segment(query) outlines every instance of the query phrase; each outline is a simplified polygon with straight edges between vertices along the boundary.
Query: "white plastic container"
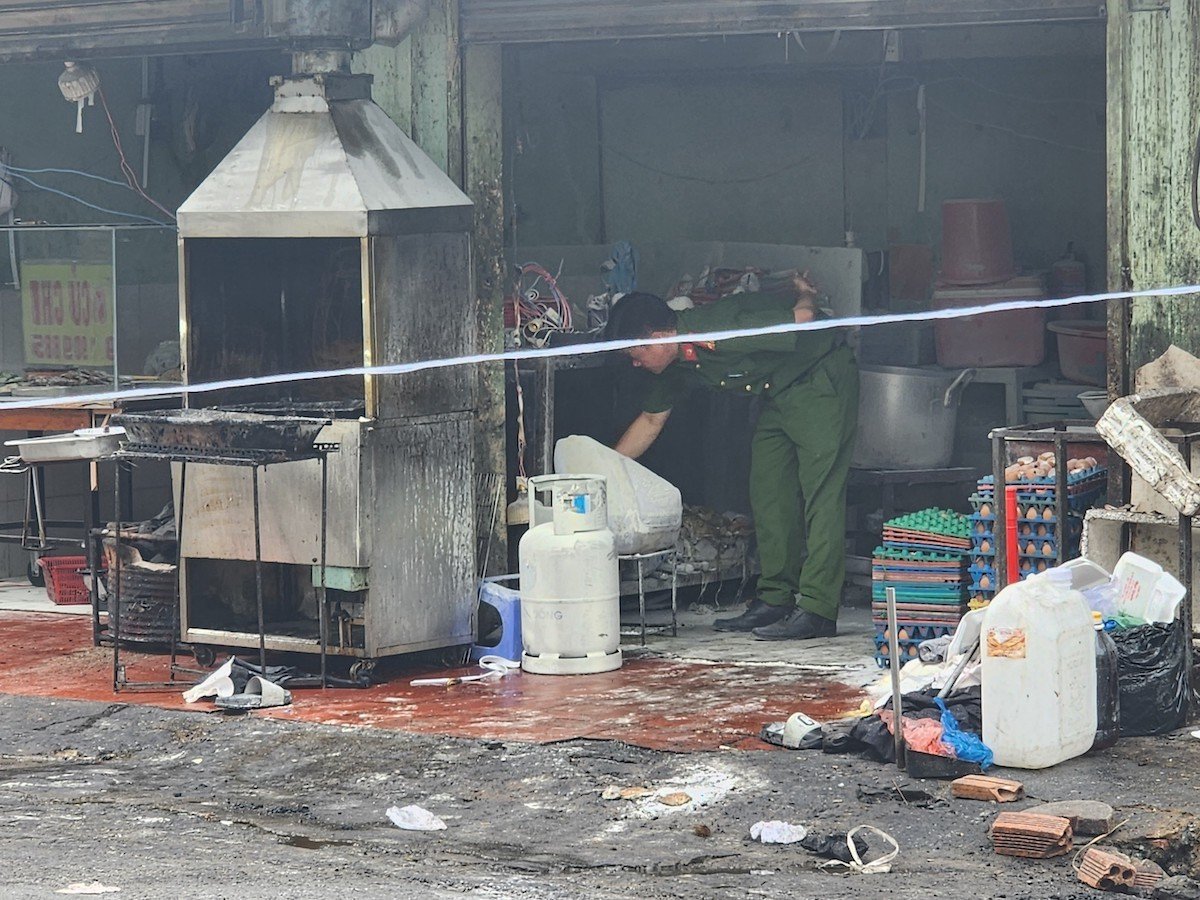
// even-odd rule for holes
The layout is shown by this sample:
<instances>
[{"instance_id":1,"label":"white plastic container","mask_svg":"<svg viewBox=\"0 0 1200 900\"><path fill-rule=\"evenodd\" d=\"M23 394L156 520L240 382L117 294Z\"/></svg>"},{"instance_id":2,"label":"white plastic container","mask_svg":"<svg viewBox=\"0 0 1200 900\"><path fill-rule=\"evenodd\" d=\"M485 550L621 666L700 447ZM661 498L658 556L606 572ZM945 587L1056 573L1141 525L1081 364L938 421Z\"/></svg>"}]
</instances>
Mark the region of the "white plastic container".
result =
<instances>
[{"instance_id":1,"label":"white plastic container","mask_svg":"<svg viewBox=\"0 0 1200 900\"><path fill-rule=\"evenodd\" d=\"M1122 555L1114 569L1113 577L1116 587L1116 605L1121 612L1141 618L1148 622L1172 622L1177 614L1179 603L1186 594L1186 590L1180 582L1153 561L1133 552L1127 552Z\"/></svg>"},{"instance_id":2,"label":"white plastic container","mask_svg":"<svg viewBox=\"0 0 1200 900\"><path fill-rule=\"evenodd\" d=\"M682 501L680 491L673 485L637 462L586 436L574 435L560 439L555 446L554 462L556 472L562 474L596 473L607 479L608 527L613 533L618 553L625 554L647 553L675 547L682 519Z\"/></svg>"},{"instance_id":3,"label":"white plastic container","mask_svg":"<svg viewBox=\"0 0 1200 900\"><path fill-rule=\"evenodd\" d=\"M1070 587L1070 573L1050 570L1002 589L985 611L982 642L982 691L983 741L993 750L996 765L1030 769L1046 768L1086 752L1094 744L1097 722L1097 679L1093 618L1082 594Z\"/></svg>"},{"instance_id":4,"label":"white plastic container","mask_svg":"<svg viewBox=\"0 0 1200 900\"><path fill-rule=\"evenodd\" d=\"M607 527L604 478L593 475L546 475L529 479L530 527L519 544L519 566L521 590L522 670L537 674L586 674L615 670L623 664L620 643L619 577L617 553L612 532Z\"/></svg>"}]
</instances>

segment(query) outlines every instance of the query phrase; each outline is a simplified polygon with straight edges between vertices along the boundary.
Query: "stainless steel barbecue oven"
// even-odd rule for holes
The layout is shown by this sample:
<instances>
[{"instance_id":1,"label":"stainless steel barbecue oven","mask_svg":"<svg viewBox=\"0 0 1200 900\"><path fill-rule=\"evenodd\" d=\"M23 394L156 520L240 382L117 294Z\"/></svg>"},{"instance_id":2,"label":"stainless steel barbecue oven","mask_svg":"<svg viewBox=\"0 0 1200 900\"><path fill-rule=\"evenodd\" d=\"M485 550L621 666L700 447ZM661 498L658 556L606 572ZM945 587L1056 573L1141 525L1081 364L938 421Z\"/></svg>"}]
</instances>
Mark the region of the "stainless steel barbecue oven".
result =
<instances>
[{"instance_id":1,"label":"stainless steel barbecue oven","mask_svg":"<svg viewBox=\"0 0 1200 900\"><path fill-rule=\"evenodd\" d=\"M470 255L471 201L370 99L370 76L348 74L342 53L297 53L295 75L275 79L274 105L179 209L183 377L191 384L258 376L392 364L471 353L476 343ZM384 655L471 643L474 636L473 372L468 366L382 376L355 374L193 394L188 404L276 416L329 418L318 440L340 445L329 458L327 561L329 652L371 660ZM243 467L189 464L183 516L181 636L190 642L258 647L250 471ZM265 467L259 473L267 648L318 653L320 465L312 460Z\"/></svg>"}]
</instances>

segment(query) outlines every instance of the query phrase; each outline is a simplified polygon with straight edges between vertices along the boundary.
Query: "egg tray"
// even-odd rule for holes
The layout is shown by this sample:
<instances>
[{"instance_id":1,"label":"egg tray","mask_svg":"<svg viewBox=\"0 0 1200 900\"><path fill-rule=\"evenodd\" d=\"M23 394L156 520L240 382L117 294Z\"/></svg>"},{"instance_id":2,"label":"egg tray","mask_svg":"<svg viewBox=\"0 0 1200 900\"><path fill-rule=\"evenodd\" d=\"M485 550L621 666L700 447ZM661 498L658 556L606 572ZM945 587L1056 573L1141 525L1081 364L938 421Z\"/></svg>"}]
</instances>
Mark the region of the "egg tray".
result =
<instances>
[{"instance_id":1,"label":"egg tray","mask_svg":"<svg viewBox=\"0 0 1200 900\"><path fill-rule=\"evenodd\" d=\"M897 603L915 603L924 604L955 605L962 604L964 597L963 584L951 587L938 587L903 585L887 585L875 584L872 589L872 602L886 602L886 587L895 587Z\"/></svg>"},{"instance_id":2,"label":"egg tray","mask_svg":"<svg viewBox=\"0 0 1200 900\"><path fill-rule=\"evenodd\" d=\"M887 641L876 635L875 642L876 650L874 658L880 669L890 669L890 648ZM900 654L900 665L902 666L911 660L919 658L919 645L922 641L899 641L898 646Z\"/></svg>"},{"instance_id":3,"label":"egg tray","mask_svg":"<svg viewBox=\"0 0 1200 900\"><path fill-rule=\"evenodd\" d=\"M1057 504L1054 495L1046 496L1042 495L1030 496L1018 492L1017 501L1022 513L1021 518L1025 518L1023 511L1031 506L1044 510L1048 509L1052 510L1050 517L1043 521L1055 521ZM994 505L991 497L974 494L969 501L975 511L972 515L974 530L980 522L991 522L995 520L994 512L981 512L985 505L990 510ZM1092 507L1105 496L1105 491L1101 490L1068 497L1068 510L1072 512L1083 512Z\"/></svg>"},{"instance_id":4,"label":"egg tray","mask_svg":"<svg viewBox=\"0 0 1200 900\"><path fill-rule=\"evenodd\" d=\"M898 603L896 604L898 620L902 622L916 622L945 623L949 621L957 621L963 613L965 603L954 606L943 604L911 603ZM872 601L873 621L878 623L887 621L887 601Z\"/></svg>"},{"instance_id":5,"label":"egg tray","mask_svg":"<svg viewBox=\"0 0 1200 900\"><path fill-rule=\"evenodd\" d=\"M1035 504L1054 506L1056 502L1056 492L1052 489L1035 491L1024 491L1020 490L1016 491L1017 502L1022 505ZM1092 487L1088 490L1068 494L1068 506L1073 509L1090 500L1102 496L1106 493L1106 487L1104 485L1097 487ZM974 514L986 519L994 516L994 512L983 513L981 510L984 505L994 506L994 502L990 491L978 491L970 497Z\"/></svg>"},{"instance_id":6,"label":"egg tray","mask_svg":"<svg viewBox=\"0 0 1200 900\"><path fill-rule=\"evenodd\" d=\"M903 560L926 563L960 562L962 558L961 552L928 551L886 546L877 546L873 552L874 559Z\"/></svg>"},{"instance_id":7,"label":"egg tray","mask_svg":"<svg viewBox=\"0 0 1200 900\"><path fill-rule=\"evenodd\" d=\"M964 515L953 511L934 508L931 508L892 518L883 524L886 530L906 531L950 538L966 537L967 525Z\"/></svg>"},{"instance_id":8,"label":"egg tray","mask_svg":"<svg viewBox=\"0 0 1200 900\"><path fill-rule=\"evenodd\" d=\"M898 591L911 588L945 588L949 586L967 585L970 581L970 577L965 569L957 572L952 576L946 576L939 573L931 578L927 576L915 576L911 573L890 574L886 573L873 573L873 588L880 590L887 587L895 587Z\"/></svg>"},{"instance_id":9,"label":"egg tray","mask_svg":"<svg viewBox=\"0 0 1200 900\"><path fill-rule=\"evenodd\" d=\"M903 532L894 532L884 528L882 545L893 550L912 550L923 551L927 553L953 553L964 550L972 545L970 535L965 535L960 538L955 538L953 542L943 540L935 535L925 535Z\"/></svg>"},{"instance_id":10,"label":"egg tray","mask_svg":"<svg viewBox=\"0 0 1200 900\"><path fill-rule=\"evenodd\" d=\"M1022 558L1043 559L1055 559L1057 555L1057 541L1045 538L1036 538L1031 540L1023 539L1018 539L1018 557ZM995 550L973 550L970 555L970 565L991 565L990 561L995 558ZM1078 555L1078 540L1069 539L1067 545L1067 558L1073 558L1073 555Z\"/></svg>"},{"instance_id":11,"label":"egg tray","mask_svg":"<svg viewBox=\"0 0 1200 900\"><path fill-rule=\"evenodd\" d=\"M1057 519L1044 520L1039 519L1018 519L1017 533L1018 539L1055 539L1058 531L1058 524ZM976 531L972 536L972 552L980 552L982 542L986 541L994 546L995 538L993 530ZM1081 517L1072 514L1068 519L1067 527L1069 535L1078 535L1082 533L1083 521Z\"/></svg>"},{"instance_id":12,"label":"egg tray","mask_svg":"<svg viewBox=\"0 0 1200 900\"><path fill-rule=\"evenodd\" d=\"M907 620L898 617L897 624L898 639L901 643L912 641L919 642L953 634L957 627L959 621L917 620ZM885 643L888 639L888 627L886 621L880 621L876 619L873 623L875 628L875 641Z\"/></svg>"},{"instance_id":13,"label":"egg tray","mask_svg":"<svg viewBox=\"0 0 1200 900\"><path fill-rule=\"evenodd\" d=\"M1107 476L1107 467L1097 465L1068 473L1067 480L1068 487L1073 487L1092 478L1097 479ZM1055 487L1057 483L1057 476L1040 476L1032 479L1006 480L1006 484L1029 485L1042 485ZM987 475L980 478L979 483L981 488L985 483L990 491L994 480L994 475Z\"/></svg>"}]
</instances>

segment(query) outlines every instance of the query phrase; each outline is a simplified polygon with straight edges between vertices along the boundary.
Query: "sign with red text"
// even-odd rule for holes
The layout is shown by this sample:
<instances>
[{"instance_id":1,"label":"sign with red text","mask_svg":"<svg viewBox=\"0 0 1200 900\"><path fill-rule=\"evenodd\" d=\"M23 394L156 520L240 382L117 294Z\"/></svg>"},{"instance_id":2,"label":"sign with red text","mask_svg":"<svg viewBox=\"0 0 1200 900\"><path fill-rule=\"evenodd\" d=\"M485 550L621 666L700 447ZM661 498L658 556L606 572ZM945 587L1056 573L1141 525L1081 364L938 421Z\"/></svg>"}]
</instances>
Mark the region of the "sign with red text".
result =
<instances>
[{"instance_id":1,"label":"sign with red text","mask_svg":"<svg viewBox=\"0 0 1200 900\"><path fill-rule=\"evenodd\" d=\"M26 261L21 266L25 360L27 366L48 365L111 366L114 358L113 327L112 264L47 261Z\"/></svg>"}]
</instances>

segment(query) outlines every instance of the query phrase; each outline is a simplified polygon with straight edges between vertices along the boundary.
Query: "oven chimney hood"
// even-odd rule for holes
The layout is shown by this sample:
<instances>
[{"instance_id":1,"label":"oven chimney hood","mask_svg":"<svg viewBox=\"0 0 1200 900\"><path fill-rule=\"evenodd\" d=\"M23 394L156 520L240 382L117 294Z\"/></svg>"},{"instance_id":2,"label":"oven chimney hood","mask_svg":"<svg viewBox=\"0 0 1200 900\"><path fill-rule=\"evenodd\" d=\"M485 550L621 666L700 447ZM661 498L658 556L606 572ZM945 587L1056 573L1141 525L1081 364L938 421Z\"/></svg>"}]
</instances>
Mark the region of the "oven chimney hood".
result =
<instances>
[{"instance_id":1,"label":"oven chimney hood","mask_svg":"<svg viewBox=\"0 0 1200 900\"><path fill-rule=\"evenodd\" d=\"M369 98L372 76L348 73L348 53L295 53L294 68L305 73L271 78L276 93L272 106L179 208L177 215L179 234L185 238L361 237L380 234L427 233L471 230L472 200Z\"/></svg>"}]
</instances>

